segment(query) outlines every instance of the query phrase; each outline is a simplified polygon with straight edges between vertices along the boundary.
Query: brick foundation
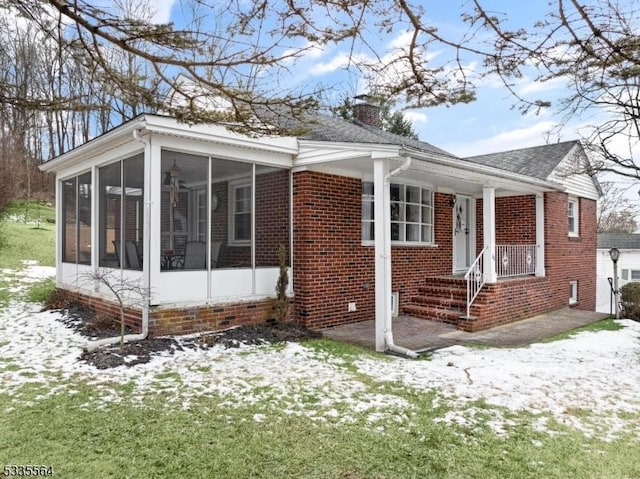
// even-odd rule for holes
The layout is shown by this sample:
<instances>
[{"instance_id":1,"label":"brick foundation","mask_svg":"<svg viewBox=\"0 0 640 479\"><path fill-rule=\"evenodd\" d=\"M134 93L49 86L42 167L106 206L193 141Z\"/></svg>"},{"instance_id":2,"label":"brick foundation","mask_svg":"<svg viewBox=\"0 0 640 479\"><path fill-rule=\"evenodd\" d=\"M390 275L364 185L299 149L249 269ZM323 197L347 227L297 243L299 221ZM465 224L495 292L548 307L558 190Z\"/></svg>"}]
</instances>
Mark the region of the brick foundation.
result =
<instances>
[{"instance_id":1,"label":"brick foundation","mask_svg":"<svg viewBox=\"0 0 640 479\"><path fill-rule=\"evenodd\" d=\"M188 334L209 331L223 330L231 327L243 325L262 324L272 320L270 316L270 300L214 305L199 307L165 309L161 308L151 308L149 314L149 337L177 334ZM100 298L92 297L76 292L65 290L65 294L71 300L90 307L99 315L107 316L119 320L120 311L117 303ZM125 323L136 333L141 332L142 318L142 311L138 309L125 309ZM291 319L293 307L290 307L289 317Z\"/></svg>"}]
</instances>

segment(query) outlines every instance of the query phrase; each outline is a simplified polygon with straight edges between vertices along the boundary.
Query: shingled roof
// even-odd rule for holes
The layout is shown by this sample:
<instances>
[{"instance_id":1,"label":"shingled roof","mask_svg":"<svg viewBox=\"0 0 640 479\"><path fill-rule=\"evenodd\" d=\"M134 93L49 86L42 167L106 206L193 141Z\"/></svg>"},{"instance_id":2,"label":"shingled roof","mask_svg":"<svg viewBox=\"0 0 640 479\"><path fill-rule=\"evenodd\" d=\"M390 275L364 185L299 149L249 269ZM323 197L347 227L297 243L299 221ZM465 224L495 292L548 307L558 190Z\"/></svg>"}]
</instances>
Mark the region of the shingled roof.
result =
<instances>
[{"instance_id":1,"label":"shingled roof","mask_svg":"<svg viewBox=\"0 0 640 479\"><path fill-rule=\"evenodd\" d=\"M580 143L576 140L559 143L512 150L463 158L463 160L482 165L489 166L543 180L548 179L551 174L576 144Z\"/></svg>"},{"instance_id":2,"label":"shingled roof","mask_svg":"<svg viewBox=\"0 0 640 479\"><path fill-rule=\"evenodd\" d=\"M636 249L640 250L640 234L622 233L598 233L597 238L597 249L609 249L615 247L619 249Z\"/></svg>"},{"instance_id":3,"label":"shingled roof","mask_svg":"<svg viewBox=\"0 0 640 479\"><path fill-rule=\"evenodd\" d=\"M297 137L302 140L373 144L383 144L405 146L428 152L453 158L457 158L456 156L429 143L421 141L384 131L377 127L363 124L356 121L349 121L323 114L309 115L307 121L299 123L306 132Z\"/></svg>"}]
</instances>

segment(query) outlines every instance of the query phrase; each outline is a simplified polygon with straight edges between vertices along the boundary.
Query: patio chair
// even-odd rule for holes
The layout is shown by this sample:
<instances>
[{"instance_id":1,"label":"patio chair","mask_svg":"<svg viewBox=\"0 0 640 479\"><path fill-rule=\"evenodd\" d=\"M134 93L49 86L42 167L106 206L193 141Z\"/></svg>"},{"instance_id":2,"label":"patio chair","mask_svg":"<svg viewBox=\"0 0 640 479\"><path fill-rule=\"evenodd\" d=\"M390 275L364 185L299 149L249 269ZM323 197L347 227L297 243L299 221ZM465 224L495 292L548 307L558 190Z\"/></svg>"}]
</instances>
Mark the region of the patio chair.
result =
<instances>
[{"instance_id":1,"label":"patio chair","mask_svg":"<svg viewBox=\"0 0 640 479\"><path fill-rule=\"evenodd\" d=\"M190 241L185 244L184 265L184 269L206 269L206 243L199 241Z\"/></svg>"},{"instance_id":2,"label":"patio chair","mask_svg":"<svg viewBox=\"0 0 640 479\"><path fill-rule=\"evenodd\" d=\"M125 257L121 254L120 245L120 241L114 240L112 242L114 246L116 254L117 264L118 267L125 268L127 267L126 257ZM124 260L124 264L121 264L121 259Z\"/></svg>"},{"instance_id":3,"label":"patio chair","mask_svg":"<svg viewBox=\"0 0 640 479\"><path fill-rule=\"evenodd\" d=\"M142 262L138 252L138 248L136 242L133 240L125 240L125 247L126 265L129 269L140 270L142 269Z\"/></svg>"},{"instance_id":4,"label":"patio chair","mask_svg":"<svg viewBox=\"0 0 640 479\"><path fill-rule=\"evenodd\" d=\"M211 242L211 267L212 269L217 267L217 264L219 256L221 246L221 242Z\"/></svg>"}]
</instances>

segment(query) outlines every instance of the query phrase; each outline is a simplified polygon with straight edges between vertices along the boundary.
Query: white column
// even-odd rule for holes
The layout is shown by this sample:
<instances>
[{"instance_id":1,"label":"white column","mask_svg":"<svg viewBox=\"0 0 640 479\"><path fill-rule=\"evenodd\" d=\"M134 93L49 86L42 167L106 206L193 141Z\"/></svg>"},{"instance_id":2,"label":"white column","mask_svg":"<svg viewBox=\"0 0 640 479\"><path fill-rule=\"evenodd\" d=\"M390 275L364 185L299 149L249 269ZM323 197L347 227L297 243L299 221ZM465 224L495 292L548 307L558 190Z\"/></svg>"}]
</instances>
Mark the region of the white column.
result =
<instances>
[{"instance_id":1,"label":"white column","mask_svg":"<svg viewBox=\"0 0 640 479\"><path fill-rule=\"evenodd\" d=\"M536 265L535 276L542 277L546 276L545 269L545 242L544 219L544 198L543 193L538 193L535 200L536 208Z\"/></svg>"},{"instance_id":2,"label":"white column","mask_svg":"<svg viewBox=\"0 0 640 479\"><path fill-rule=\"evenodd\" d=\"M385 185L385 178L389 172L389 162L384 159L374 159L374 220L375 284L375 339L376 351L382 351L386 350L385 339L385 330L391 315L391 258L390 235L390 198L389 185Z\"/></svg>"},{"instance_id":3,"label":"white column","mask_svg":"<svg viewBox=\"0 0 640 479\"><path fill-rule=\"evenodd\" d=\"M143 242L143 275L147 279L151 304L158 304L154 292L154 286L160 278L161 237L160 230L162 181L161 162L161 147L150 134L148 138L149 143L145 147L145 160L144 201L145 199Z\"/></svg>"},{"instance_id":4,"label":"white column","mask_svg":"<svg viewBox=\"0 0 640 479\"><path fill-rule=\"evenodd\" d=\"M57 174L56 173L55 186L55 199L54 197L55 204L56 218L54 227L56 232L55 237L55 253L56 275L56 284L59 286L64 282L62 264L62 250L63 246L62 241L62 233L65 226L65 218L63 214L62 201L62 183ZM93 209L92 218L98 214ZM95 248L94 244L91 248Z\"/></svg>"},{"instance_id":5,"label":"white column","mask_svg":"<svg viewBox=\"0 0 640 479\"><path fill-rule=\"evenodd\" d=\"M92 273L96 274L99 270L100 250L100 214L99 204L101 191L99 185L99 168L95 166L92 169L92 196L91 200L92 204L91 231L91 255ZM94 280L93 288L95 292L99 292L99 282Z\"/></svg>"},{"instance_id":6,"label":"white column","mask_svg":"<svg viewBox=\"0 0 640 479\"><path fill-rule=\"evenodd\" d=\"M483 267L484 271L484 279L486 283L496 283L497 279L495 249L496 251L495 222L495 187L483 187L483 235L485 250Z\"/></svg>"}]
</instances>

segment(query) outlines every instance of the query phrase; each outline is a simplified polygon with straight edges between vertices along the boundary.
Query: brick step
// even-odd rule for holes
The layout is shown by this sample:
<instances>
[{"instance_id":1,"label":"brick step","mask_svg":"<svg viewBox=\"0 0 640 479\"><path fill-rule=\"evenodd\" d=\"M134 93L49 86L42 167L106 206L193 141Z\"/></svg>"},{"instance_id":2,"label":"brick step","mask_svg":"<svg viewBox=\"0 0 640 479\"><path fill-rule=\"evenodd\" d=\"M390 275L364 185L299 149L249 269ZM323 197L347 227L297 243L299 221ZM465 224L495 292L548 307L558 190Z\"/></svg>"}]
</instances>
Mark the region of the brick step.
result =
<instances>
[{"instance_id":1,"label":"brick step","mask_svg":"<svg viewBox=\"0 0 640 479\"><path fill-rule=\"evenodd\" d=\"M418 287L418 292L420 296L435 297L456 299L465 300L466 302L466 284L464 288L460 288L448 286L441 286L432 285L428 286L422 286Z\"/></svg>"},{"instance_id":2,"label":"brick step","mask_svg":"<svg viewBox=\"0 0 640 479\"><path fill-rule=\"evenodd\" d=\"M443 284L441 283L452 284L463 284L467 281L463 277L453 276L428 276L424 278L426 283L436 283Z\"/></svg>"},{"instance_id":3,"label":"brick step","mask_svg":"<svg viewBox=\"0 0 640 479\"><path fill-rule=\"evenodd\" d=\"M444 309L427 306L423 306L412 304L403 307L403 312L416 317L456 325L459 317L465 314L464 311L452 309Z\"/></svg>"},{"instance_id":4,"label":"brick step","mask_svg":"<svg viewBox=\"0 0 640 479\"><path fill-rule=\"evenodd\" d=\"M446 297L426 295L421 295L419 296L414 296L410 298L410 303L422 306L430 306L442 309L455 309L457 310L466 309L466 299L463 299L455 297Z\"/></svg>"}]
</instances>

